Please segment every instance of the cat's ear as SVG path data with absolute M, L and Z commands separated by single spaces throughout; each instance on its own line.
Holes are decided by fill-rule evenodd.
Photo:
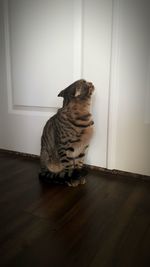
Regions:
M 64 90 L 60 91 L 60 93 L 58 95 L 58 97 L 64 97 L 64 91 L 66 90 Z
M 72 97 L 76 97 L 80 95 L 81 93 L 81 89 L 80 87 L 76 87 L 76 82 L 72 84 L 66 88 L 61 91 L 60 92 L 58 95 L 58 97 L 65 97 L 67 96 Z
M 75 97 L 77 97 L 81 95 L 81 88 L 76 88 L 75 93 Z
M 58 95 L 58 97 L 62 97 L 65 98 L 67 96 L 73 96 L 74 98 L 76 90 L 75 89 L 73 85 L 71 85 L 61 91 L 60 92 Z

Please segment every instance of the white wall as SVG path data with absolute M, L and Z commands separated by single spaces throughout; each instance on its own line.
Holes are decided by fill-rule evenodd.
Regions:
M 1 73 L 0 90 L 0 147 L 7 149 L 36 154 L 40 152 L 40 138 L 43 127 L 47 119 L 57 111 L 57 107 L 61 105 L 61 100 L 56 96 L 62 84 L 66 85 L 78 78 L 83 77 L 94 82 L 96 89 L 93 101 L 93 111 L 95 123 L 95 133 L 88 154 L 86 162 L 92 165 L 150 175 L 150 68 L 150 46 L 149 31 L 150 25 L 148 0 L 75 0 L 69 1 L 68 7 L 70 11 L 69 19 L 70 25 L 67 29 L 69 41 L 65 47 L 67 34 L 64 39 L 63 54 L 69 52 L 69 58 L 64 66 L 65 72 L 59 80 L 56 69 L 49 78 L 49 69 L 53 72 L 49 63 L 51 56 L 58 67 L 59 59 L 62 54 L 61 46 L 58 45 L 57 49 L 52 49 L 49 37 L 40 41 L 35 54 L 30 57 L 30 53 L 34 50 L 34 41 L 39 39 L 38 31 L 34 32 L 35 24 L 30 27 L 31 20 L 35 18 L 38 22 L 37 11 L 43 8 L 55 3 L 57 8 L 58 1 L 44 0 L 41 7 L 41 1 L 28 1 L 11 0 L 8 11 L 5 5 L 5 37 L 2 23 L 0 23 L 0 38 L 2 39 L 0 51 L 0 67 Z M 42 75 L 36 78 L 37 72 L 36 66 L 32 56 L 38 61 L 38 52 L 42 53 L 43 47 L 45 45 L 44 58 L 40 56 L 42 71 Z M 55 25 L 55 15 L 50 22 L 48 14 L 46 21 L 47 28 L 43 31 L 44 36 L 48 36 L 48 28 L 61 27 L 59 23 Z M 32 5 L 36 5 L 36 14 L 27 21 L 28 13 Z M 41 27 L 45 26 L 44 16 L 41 15 Z M 26 47 L 22 38 L 30 40 Z M 31 73 L 30 81 L 25 82 Z M 32 67 L 28 73 L 27 65 Z M 45 62 L 47 53 L 49 61 Z M 40 86 L 34 91 L 38 82 Z M 24 16 L 23 24 L 19 23 Z M 62 33 L 66 25 L 62 25 Z M 42 70 L 45 64 L 46 72 Z M 42 34 L 42 28 L 40 28 L 40 34 Z M 26 48 L 28 53 L 24 55 Z M 26 59 L 26 65 L 22 65 Z M 6 51 L 4 58 L 4 47 Z M 18 7 L 19 12 L 15 13 Z M 32 74 L 35 79 L 32 80 Z
M 84 77 L 93 81 L 95 85 L 96 89 L 93 101 L 93 112 L 95 124 L 95 134 L 92 140 L 88 157 L 88 162 L 98 166 L 106 167 L 107 155 L 107 144 L 108 110 L 109 88 L 110 64 L 111 50 L 112 10 L 112 1 L 108 0 L 93 0 L 86 0 L 83 10 L 83 19 L 84 17 L 83 26 L 83 77 Z
M 4 71 L 3 67 L 4 61 L 4 44 L 3 39 L 4 41 L 3 34 L 3 17 L 1 5 L 1 0 L 0 2 L 0 146 L 1 148 L 3 144 L 2 139 L 2 135 L 3 127 L 2 122 L 3 110 L 2 106 L 3 100 L 3 78 L 4 74 L 3 69 Z
M 110 111 L 114 112 L 114 117 L 112 116 L 110 124 L 110 134 L 113 136 L 110 136 L 111 143 L 110 144 L 110 162 L 109 160 L 110 167 L 122 170 L 138 173 L 150 175 L 150 78 L 150 31 L 149 33 L 150 25 L 150 4 L 148 0 L 127 0 L 125 1 L 120 1 L 120 6 L 118 6 L 117 21 L 119 25 L 115 25 L 118 27 L 114 47 L 115 45 L 114 52 L 117 48 L 116 57 L 116 61 L 114 66 L 116 77 L 112 78 L 112 99 L 110 99 L 110 105 L 115 105 Z M 113 99 L 113 104 L 111 102 Z
M 117 140 L 116 157 L 116 162 L 117 168 L 125 169 L 130 171 L 134 171 L 139 173 L 150 174 L 150 122 L 146 123 L 145 119 L 147 108 L 150 104 L 150 99 L 146 102 L 147 93 L 150 89 L 150 84 L 148 80 L 150 73 L 148 73 L 149 69 L 150 45 L 149 39 L 150 19 L 150 5 L 149 1 L 129 0 L 123 2 L 122 26 L 124 35 L 121 38 L 120 64 L 121 66 L 119 85 L 119 93 L 118 118 Z

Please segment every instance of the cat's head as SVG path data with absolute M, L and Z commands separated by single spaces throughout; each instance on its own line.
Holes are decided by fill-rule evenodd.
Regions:
M 70 85 L 65 89 L 61 91 L 58 95 L 59 97 L 63 97 L 64 99 L 64 105 L 68 104 L 72 99 L 86 100 L 90 98 L 94 90 L 94 85 L 90 82 L 85 81 L 84 79 L 80 79 Z

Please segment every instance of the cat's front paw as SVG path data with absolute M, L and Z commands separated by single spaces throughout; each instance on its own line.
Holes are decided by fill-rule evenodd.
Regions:
M 80 179 L 80 184 L 85 184 L 86 182 L 86 178 L 84 177 L 80 177 L 79 181 Z
M 85 184 L 86 182 L 86 178 L 82 177 L 78 178 L 80 179 L 70 179 L 70 181 L 67 181 L 67 185 L 71 187 L 76 187 L 81 184 Z

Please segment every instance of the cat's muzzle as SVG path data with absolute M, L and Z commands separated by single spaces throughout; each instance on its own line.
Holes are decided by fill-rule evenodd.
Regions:
M 93 91 L 94 93 L 95 88 L 92 82 L 87 82 L 89 93 L 89 95 L 92 95 Z

